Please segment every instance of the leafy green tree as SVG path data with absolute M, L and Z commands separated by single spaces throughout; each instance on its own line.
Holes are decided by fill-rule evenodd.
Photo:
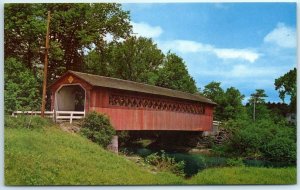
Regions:
M 160 49 L 158 49 L 156 43 L 155 45 L 151 39 L 140 37 L 131 37 L 126 40 L 122 42 L 117 42 L 110 44 L 109 49 L 109 65 L 111 76 L 117 78 L 150 84 L 155 84 L 157 77 L 157 73 L 158 69 L 162 64 L 164 56 Z
M 108 77 L 112 75 L 110 66 L 111 67 L 109 59 L 108 51 L 107 46 L 104 51 L 100 52 L 95 50 L 90 51 L 84 58 L 84 66 L 83 71 L 87 73 L 99 75 L 104 76 L 108 76 Z
M 163 54 L 152 41 L 152 39 L 132 37 L 122 42 L 113 42 L 105 47 L 102 52 L 92 51 L 87 55 L 85 57 L 85 72 L 87 72 L 104 76 L 108 76 L 150 84 L 191 93 L 195 93 L 197 90 L 195 82 L 188 72 L 185 64 L 181 58 L 175 54 L 169 52 L 166 57 Z
M 263 89 L 256 89 L 256 92 L 251 94 L 251 98 L 250 98 L 249 102 L 254 103 L 254 102 L 258 104 L 264 104 L 265 102 L 265 98 L 268 97 L 265 93 L 265 90 Z
M 280 115 L 285 116 L 289 113 L 289 109 L 287 104 L 286 103 L 282 103 L 278 102 L 277 103 L 273 102 L 267 102 L 266 104 L 268 108 L 269 109 L 273 111 L 271 112 L 278 112 Z
M 221 83 L 219 82 L 212 82 L 205 86 L 205 87 L 203 91 L 203 95 L 209 98 L 218 104 L 217 105 L 215 109 L 215 111 L 214 116 L 216 120 L 225 120 L 234 119 L 240 117 L 246 118 L 246 113 L 244 108 L 242 104 L 242 101 L 244 97 L 239 91 L 239 90 L 233 87 L 228 88 L 225 92 L 221 87 Z
M 185 64 L 182 58 L 173 53 L 168 52 L 163 62 L 163 64 L 160 69 L 159 67 L 158 75 L 158 79 L 156 83 L 157 86 L 159 86 L 187 92 L 192 93 L 193 93 L 197 92 L 197 88 L 194 80 L 189 74 Z
M 224 95 L 224 91 L 221 87 L 221 83 L 220 82 L 216 82 L 214 81 L 212 82 L 211 82 L 204 87 L 203 91 L 203 95 L 204 95 L 208 98 L 212 99 L 212 100 L 217 102 L 220 97 Z
M 296 102 L 297 98 L 296 91 L 297 91 L 296 86 L 297 70 L 298 69 L 294 68 L 287 73 L 280 77 L 276 79 L 275 80 L 275 90 L 278 90 L 279 94 L 279 96 L 282 100 L 284 103 L 286 95 L 290 96 L 290 103 L 291 111 L 296 112 Z
M 4 88 L 4 93 L 5 113 L 11 113 L 17 110 L 36 110 L 40 109 L 40 103 L 41 101 L 39 88 L 40 83 L 35 77 L 33 73 L 28 69 L 19 61 L 14 58 L 6 58 L 4 66 L 4 77 L 5 81 Z
M 251 95 L 251 96 L 248 103 L 248 114 L 253 116 L 253 120 L 262 119 L 270 117 L 270 110 L 268 110 L 268 109 L 265 102 L 265 98 L 268 97 L 265 93 L 265 90 L 263 89 L 256 89 L 256 92 L 252 94 Z
M 224 107 L 224 111 L 223 116 L 225 120 L 240 118 L 244 118 L 248 116 L 246 116 L 246 111 L 242 103 L 243 100 L 245 96 L 241 94 L 239 90 L 233 87 L 231 87 L 227 89 L 225 93 L 225 102 L 223 103 Z
M 123 11 L 120 4 L 108 3 L 100 3 L 98 4 L 47 4 L 47 10 L 51 10 L 53 12 L 51 26 L 53 28 L 51 31 L 52 41 L 58 41 L 64 51 L 64 56 L 61 62 L 65 64 L 66 69 L 79 70 L 82 68 L 83 62 L 83 57 L 86 49 L 91 49 L 93 45 L 97 49 L 101 49 L 105 43 L 105 36 L 109 34 L 113 36 L 115 39 L 129 37 L 130 30 L 129 17 L 128 12 Z
M 222 120 L 224 119 L 223 115 L 224 111 L 224 107 L 223 103 L 225 102 L 225 93 L 223 89 L 221 88 L 221 84 L 222 83 L 213 81 L 206 85 L 203 90 L 203 95 L 217 103 L 217 104 L 214 110 L 214 119 L 217 120 Z
M 37 64 L 41 63 L 40 59 L 43 54 L 41 47 L 43 46 L 46 30 L 46 11 L 41 4 L 5 4 L 4 11 L 5 9 L 4 20 L 4 47 L 5 57 L 16 57 L 24 63 L 26 67 L 32 70 L 36 69 Z
M 5 56 L 12 56 L 24 61 L 29 69 L 33 70 L 43 63 L 44 55 L 43 47 L 44 45 L 46 25 L 46 17 L 47 11 L 51 11 L 50 34 L 50 53 L 49 57 L 48 80 L 52 81 L 58 76 L 70 69 L 75 70 L 81 70 L 83 66 L 83 58 L 88 49 L 95 49 L 99 52 L 106 43 L 105 36 L 109 34 L 112 35 L 114 40 L 128 37 L 131 32 L 131 27 L 129 17 L 129 12 L 122 10 L 120 4 L 111 3 L 67 4 L 66 3 L 58 4 L 5 4 Z

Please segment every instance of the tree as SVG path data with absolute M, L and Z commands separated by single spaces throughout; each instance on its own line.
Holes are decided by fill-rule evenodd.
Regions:
M 197 92 L 197 88 L 194 80 L 189 74 L 185 64 L 182 58 L 173 53 L 168 52 L 168 53 L 165 58 L 163 64 L 161 68 L 159 68 L 158 75 L 158 79 L 156 83 L 157 86 L 159 86 L 187 92 L 192 93 L 193 93 Z
M 224 119 L 226 120 L 233 119 L 237 119 L 238 117 L 243 118 L 247 117 L 244 115 L 246 114 L 243 104 L 242 106 L 242 102 L 245 96 L 241 94 L 239 90 L 233 87 L 230 87 L 229 89 L 228 87 L 225 93 L 224 112 Z
M 225 93 L 223 89 L 221 88 L 220 84 L 222 83 L 213 81 L 205 86 L 203 91 L 203 95 L 217 103 L 217 104 L 214 110 L 214 119 L 217 120 L 223 120 L 224 107 L 223 103 L 225 102 L 224 97 L 225 99 Z
M 4 91 L 5 113 L 11 113 L 17 110 L 35 110 L 40 108 L 40 103 L 41 101 L 39 87 L 40 81 L 37 80 L 32 72 L 24 66 L 24 64 L 14 58 L 7 58 L 4 65 L 5 73 L 4 77 L 5 79 Z
M 109 58 L 108 51 L 107 47 L 104 48 L 106 49 L 100 52 L 95 50 L 90 51 L 84 58 L 84 66 L 83 71 L 87 73 L 110 77 L 112 75 L 111 71 Z M 119 78 L 118 76 L 117 78 Z
M 251 94 L 251 98 L 250 98 L 249 102 L 254 103 L 260 104 L 264 104 L 265 102 L 265 98 L 268 97 L 265 93 L 265 90 L 263 89 L 256 89 L 256 92 Z
M 249 100 L 250 107 L 253 112 L 252 112 L 254 122 L 257 118 L 262 118 L 269 117 L 269 111 L 266 106 L 265 103 L 265 98 L 268 97 L 265 93 L 265 90 L 263 89 L 256 89 L 256 92 L 252 94 L 251 93 L 251 98 Z
M 158 49 L 156 43 L 155 45 L 151 39 L 140 37 L 131 37 L 126 40 L 121 42 L 110 43 L 108 51 L 109 51 L 108 56 L 109 61 L 108 66 L 110 70 L 111 76 L 114 77 L 132 81 L 145 83 L 154 85 L 157 79 L 157 73 L 158 69 L 162 64 L 164 56 L 160 49 Z
M 297 92 L 296 86 L 297 70 L 298 69 L 294 68 L 282 76 L 276 79 L 274 84 L 275 86 L 275 90 L 278 90 L 279 94 L 279 96 L 284 103 L 286 95 L 290 96 L 290 107 L 292 112 L 296 112 L 296 97 L 297 99 L 296 90 Z
M 220 82 L 216 82 L 214 81 L 212 82 L 211 82 L 205 86 L 203 91 L 203 95 L 210 99 L 211 99 L 216 102 L 217 102 L 219 98 L 224 95 L 224 92 L 220 85 L 222 84 Z
M 224 91 L 221 87 L 221 83 L 219 82 L 212 82 L 205 86 L 205 87 L 203 91 L 203 95 L 209 98 L 215 102 L 217 103 L 215 110 L 214 116 L 216 120 L 224 120 L 226 121 L 230 119 L 235 119 L 239 117 L 246 117 L 245 110 L 242 104 L 242 101 L 244 97 L 239 91 L 239 90 L 233 87 L 227 88 L 225 92 Z
M 101 50 L 105 43 L 105 36 L 109 34 L 113 36 L 115 39 L 128 37 L 130 32 L 129 13 L 122 10 L 120 4 L 108 3 L 101 3 L 97 4 L 48 4 L 46 9 L 52 10 L 53 14 L 51 36 L 53 36 L 52 40 L 59 42 L 64 52 L 63 63 L 65 63 L 67 70 L 71 69 L 76 70 L 82 69 L 83 63 L 83 58 L 85 51 L 93 46 L 97 49 Z
M 46 24 L 46 14 L 49 9 L 51 11 L 50 36 L 50 44 L 49 67 L 48 71 L 52 74 L 47 77 L 50 82 L 67 70 L 81 70 L 83 66 L 83 58 L 85 53 L 90 49 L 94 48 L 99 52 L 106 43 L 105 36 L 109 34 L 112 35 L 114 40 L 121 38 L 125 38 L 129 36 L 131 32 L 131 26 L 129 22 L 129 12 L 123 11 L 120 4 L 111 3 L 87 4 L 70 4 L 62 3 L 60 4 L 5 4 L 5 56 L 13 56 L 24 61 L 29 69 L 33 70 L 43 63 L 44 53 L 43 48 L 44 44 Z
M 43 54 L 41 47 L 43 46 L 46 30 L 46 10 L 42 6 L 42 4 L 5 4 L 4 25 L 4 47 L 5 57 L 15 57 L 22 61 L 28 69 L 35 71 L 36 65 L 41 63 L 41 59 Z

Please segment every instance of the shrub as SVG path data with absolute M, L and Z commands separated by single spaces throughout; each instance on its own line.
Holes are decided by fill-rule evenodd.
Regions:
M 207 159 L 203 156 L 197 156 L 195 160 L 194 159 L 195 166 L 194 170 L 195 174 L 204 169 L 208 167 L 207 163 Z
M 9 115 L 6 115 L 5 118 L 5 127 L 14 128 L 26 128 L 31 129 L 42 128 L 44 127 L 53 125 L 53 121 L 49 118 L 43 118 L 39 116 L 27 116 L 21 115 L 17 117 L 13 117 Z
M 92 112 L 88 113 L 84 120 L 83 119 L 81 133 L 89 139 L 105 148 L 109 145 L 111 141 L 113 136 L 116 132 L 112 126 L 108 117 L 102 114 L 100 114 L 96 112 Z
M 145 157 L 145 162 L 148 164 L 156 166 L 159 170 L 165 170 L 170 171 L 175 174 L 180 176 L 184 176 L 184 172 L 185 162 L 183 161 L 176 162 L 174 158 L 170 157 L 167 156 L 164 151 L 163 152 L 162 150 L 160 155 L 157 153 L 150 154 L 149 156 Z
M 230 132 L 229 142 L 223 150 L 230 154 L 234 156 L 239 156 L 246 157 L 252 159 L 262 159 L 272 161 L 291 162 L 295 162 L 296 158 L 296 143 L 295 132 L 294 128 L 288 127 L 285 124 L 285 122 L 275 122 L 269 119 L 261 119 L 254 122 L 250 121 L 231 120 L 225 125 Z
M 231 158 L 226 160 L 226 165 L 228 166 L 232 166 L 230 167 L 235 166 L 240 166 L 238 167 L 243 166 L 244 166 L 243 159 L 241 158 Z
M 286 162 L 291 163 L 295 163 L 296 161 L 296 144 L 292 139 L 281 137 L 277 138 L 275 138 L 265 145 L 264 148 L 263 153 L 265 157 L 269 158 L 270 161 Z

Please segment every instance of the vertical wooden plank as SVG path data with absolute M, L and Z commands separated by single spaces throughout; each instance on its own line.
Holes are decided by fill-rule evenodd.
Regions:
M 99 88 L 95 89 L 95 98 L 94 102 L 95 100 L 95 105 L 93 106 L 97 107 L 101 107 L 99 105 L 100 98 L 102 97 L 100 97 L 102 93 L 98 91 L 100 90 L 98 89 Z
M 141 130 L 144 130 L 145 125 L 144 127 L 145 124 L 144 121 L 144 111 L 142 108 L 140 111 L 140 124 Z

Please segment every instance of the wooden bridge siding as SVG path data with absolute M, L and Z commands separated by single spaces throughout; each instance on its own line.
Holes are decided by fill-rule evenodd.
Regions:
M 109 94 L 113 93 L 132 96 L 147 96 L 151 98 L 158 98 L 161 100 L 165 100 L 181 102 L 175 99 L 162 97 L 135 92 L 124 91 L 120 90 L 107 88 L 103 87 L 99 87 L 91 89 L 90 109 L 98 112 L 107 114 L 110 118 L 112 123 L 116 130 L 173 130 L 196 131 L 210 131 L 212 128 L 212 123 L 213 119 L 212 116 L 213 106 L 205 103 L 205 114 L 195 114 L 178 112 L 162 110 L 156 110 L 137 108 L 130 108 L 114 106 L 109 105 Z
M 96 87 L 98 88 L 93 88 L 91 91 L 91 105 L 89 106 L 94 107 L 108 107 L 109 105 L 108 106 L 109 98 L 109 93 L 108 95 L 109 90 L 107 88 L 103 87 Z
M 132 109 L 110 108 L 94 107 L 90 109 L 98 112 L 107 114 L 116 130 L 171 130 L 194 131 L 210 131 L 212 126 L 212 117 L 208 115 L 201 115 L 185 113 L 165 111 L 150 110 Z
M 133 92 L 124 90 L 114 89 L 103 87 L 96 87 L 91 90 L 91 107 L 105 107 L 109 108 L 112 107 L 114 108 L 118 106 L 113 106 L 109 105 L 109 94 L 117 94 L 129 96 L 138 97 L 147 97 L 161 100 L 162 101 L 169 101 L 178 103 L 182 102 L 183 103 L 188 103 L 192 104 L 196 102 L 189 100 L 184 100 L 170 97 L 166 97 L 157 95 L 147 94 L 139 92 Z M 208 115 L 213 116 L 213 105 L 204 103 L 202 103 L 205 107 L 205 115 Z M 126 109 L 128 108 L 122 107 L 118 107 L 122 109 Z M 143 109 L 141 108 L 135 108 L 138 109 Z M 95 99 L 97 100 L 92 100 Z

